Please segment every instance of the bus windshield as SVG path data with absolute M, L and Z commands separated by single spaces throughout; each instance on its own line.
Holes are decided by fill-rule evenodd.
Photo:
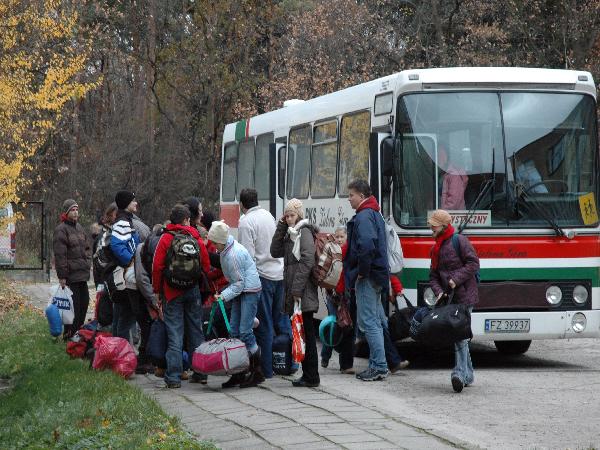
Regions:
M 405 95 L 398 98 L 397 135 L 402 144 L 395 154 L 393 212 L 396 222 L 405 227 L 424 227 L 432 210 L 442 208 L 450 211 L 456 223 L 466 218 L 469 211 L 475 210 L 469 221 L 469 227 L 550 227 L 549 218 L 559 227 L 597 225 L 597 135 L 595 119 L 595 103 L 592 97 L 579 94 L 536 92 L 471 92 L 422 93 Z

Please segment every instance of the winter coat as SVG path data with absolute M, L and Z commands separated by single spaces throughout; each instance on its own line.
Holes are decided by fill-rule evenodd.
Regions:
M 145 242 L 146 239 L 151 235 L 151 231 L 149 227 L 138 217 L 134 213 L 132 216 L 132 224 L 134 228 L 138 234 L 140 243 Z
M 163 276 L 163 272 L 166 266 L 166 261 L 167 253 L 174 237 L 169 231 L 174 232 L 184 232 L 188 233 L 195 238 L 198 243 L 200 251 L 199 258 L 201 267 L 205 274 L 210 270 L 210 263 L 208 253 L 204 244 L 196 228 L 189 226 L 170 224 L 166 226 L 166 230 L 161 236 L 155 251 L 152 266 L 152 283 L 154 293 L 162 293 L 168 302 L 169 301 L 184 294 L 185 290 L 174 288 L 167 283 Z
M 430 281 L 432 289 L 436 297 L 443 292 L 449 293 L 450 289 L 448 283 L 451 278 L 456 284 L 454 291 L 454 302 L 470 305 L 476 304 L 479 301 L 476 274 L 479 269 L 479 259 L 472 245 L 466 236 L 459 234 L 458 237 L 462 256 L 462 260 L 455 250 L 451 238 L 446 239 L 441 245 L 439 252 L 438 269 L 430 269 Z
M 292 314 L 294 306 L 294 297 L 301 297 L 301 312 L 317 312 L 319 308 L 319 300 L 317 286 L 311 274 L 315 261 L 315 254 L 314 235 L 319 231 L 307 221 L 300 229 L 300 247 L 301 257 L 298 261 L 292 252 L 294 244 L 287 233 L 288 225 L 283 221 L 279 221 L 271 245 L 270 254 L 275 258 L 284 258 L 284 276 L 285 310 L 286 314 Z
M 441 208 L 447 210 L 462 210 L 466 209 L 464 196 L 468 181 L 468 177 L 464 171 L 455 168 L 451 166 L 443 177 L 442 188 Z
M 83 227 L 78 223 L 67 220 L 59 224 L 54 231 L 53 242 L 53 249 L 55 260 L 56 273 L 59 279 L 66 279 L 68 283 L 84 282 L 89 281 L 92 255 L 92 244 L 87 236 Z
M 228 238 L 226 246 L 220 254 L 221 269 L 229 284 L 221 293 L 224 300 L 229 301 L 243 293 L 256 293 L 261 291 L 261 284 L 254 260 L 252 258 L 246 249 L 230 235 Z
M 370 279 L 379 286 L 386 290 L 389 282 L 389 265 L 387 255 L 387 241 L 385 225 L 383 218 L 379 211 L 379 206 L 375 198 L 371 196 L 363 201 L 361 205 L 357 208 L 355 216 L 347 223 L 347 238 L 348 248 L 346 257 L 343 264 L 345 277 L 345 288 L 353 288 L 359 275 Z
M 148 304 L 154 304 L 155 300 L 152 287 L 151 274 L 147 272 L 142 262 L 142 251 L 146 243 L 141 243 L 136 249 L 134 260 L 135 275 L 136 281 L 137 289 Z
M 137 245 L 140 241 L 139 235 L 133 226 L 133 217 L 131 213 L 124 210 L 118 210 L 117 215 L 116 222 L 112 225 L 112 229 L 110 243 L 110 248 L 118 263 L 122 267 L 128 267 L 133 259 Z

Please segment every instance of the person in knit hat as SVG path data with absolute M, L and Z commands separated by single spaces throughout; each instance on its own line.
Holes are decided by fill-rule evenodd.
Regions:
M 294 312 L 294 308 L 299 306 L 303 318 L 306 348 L 304 360 L 302 362 L 302 376 L 292 382 L 294 387 L 317 387 L 320 383 L 320 376 L 318 370 L 318 355 L 316 341 L 317 331 L 314 325 L 313 317 L 319 307 L 319 300 L 317 286 L 311 274 L 315 261 L 315 248 L 314 237 L 318 232 L 317 228 L 304 218 L 304 209 L 301 201 L 297 199 L 291 199 L 284 208 L 284 216 L 279 220 L 271 245 L 270 252 L 272 257 L 284 259 L 284 279 L 285 311 L 289 316 Z
M 471 311 L 474 304 L 478 302 L 478 289 L 476 275 L 479 270 L 479 259 L 472 245 L 467 237 L 461 234 L 456 234 L 452 224 L 452 217 L 447 211 L 440 209 L 433 212 L 428 220 L 435 242 L 431 252 L 430 280 L 431 288 L 439 301 L 453 291 L 453 302 L 469 305 Z M 451 383 L 455 392 L 461 392 L 464 386 L 468 386 L 474 382 L 473 368 L 469 351 L 469 340 L 464 340 L 455 343 L 455 366 L 451 374 Z
M 213 221 L 208 234 L 208 240 L 214 244 L 220 254 L 221 269 L 229 284 L 221 293 L 216 296 L 217 301 L 232 302 L 230 323 L 232 337 L 240 339 L 245 345 L 250 357 L 250 367 L 248 373 L 235 374 L 226 382 L 222 384 L 223 388 L 256 386 L 265 380 L 261 365 L 261 350 L 257 343 L 253 330 L 254 318 L 256 317 L 260 293 L 262 288 L 255 262 L 246 249 L 229 234 L 229 227 L 222 221 Z
M 92 244 L 83 227 L 78 223 L 79 211 L 77 202 L 72 199 L 68 199 L 63 202 L 60 217 L 61 223 L 55 228 L 53 238 L 53 248 L 56 272 L 61 288 L 68 287 L 72 292 L 74 311 L 74 320 L 72 325 L 65 325 L 63 335 L 64 340 L 68 338 L 83 325 L 89 304 L 89 293 L 87 285 L 90 275 L 92 251 Z

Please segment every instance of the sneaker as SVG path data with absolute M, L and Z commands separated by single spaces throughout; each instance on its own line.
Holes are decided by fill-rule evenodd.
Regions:
M 321 367 L 326 368 L 327 368 L 329 363 L 329 359 L 321 359 Z
M 454 391 L 458 393 L 462 391 L 464 386 L 462 381 L 457 375 L 453 375 L 451 378 L 451 383 Z
M 351 368 L 346 368 L 348 369 L 340 369 L 340 373 L 342 374 L 351 375 L 356 373 L 355 369 Z
M 194 372 L 190 378 L 189 377 L 189 382 L 192 383 L 198 383 L 206 385 L 207 383 L 207 375 Z
M 369 368 L 364 371 L 356 375 L 356 379 L 357 378 L 363 381 L 374 381 L 386 379 L 389 374 L 389 372 L 387 369 L 382 371 L 371 368 Z
M 166 387 L 169 389 L 174 389 L 181 388 L 181 383 L 166 383 Z
M 410 365 L 408 364 L 410 364 L 408 360 L 404 360 L 400 362 L 397 365 L 392 368 L 390 368 L 390 372 L 393 374 L 399 371 L 400 370 L 404 369 Z

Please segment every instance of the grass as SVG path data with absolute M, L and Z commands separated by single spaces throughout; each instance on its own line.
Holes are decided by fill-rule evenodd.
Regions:
M 7 311 L 0 315 L 0 387 L 8 382 L 10 388 L 0 395 L 0 449 L 21 448 L 67 448 L 71 449 L 104 448 L 214 449 L 212 444 L 199 442 L 182 429 L 177 419 L 166 414 L 157 403 L 147 397 L 137 388 L 109 371 L 99 372 L 89 369 L 89 361 L 71 360 L 65 352 L 64 345 L 50 337 L 46 320 L 36 311 L 21 307 Z M 0 278 L 0 291 L 6 284 Z

